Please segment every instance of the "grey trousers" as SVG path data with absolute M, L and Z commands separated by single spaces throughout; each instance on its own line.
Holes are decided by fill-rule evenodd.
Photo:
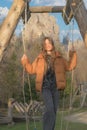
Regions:
M 42 95 L 45 105 L 46 109 L 44 114 L 43 117 L 43 130 L 54 130 L 55 126 L 56 118 L 56 114 L 58 106 L 59 94 L 57 89 L 53 89 L 53 90 L 46 88 L 45 87 L 42 91 Z

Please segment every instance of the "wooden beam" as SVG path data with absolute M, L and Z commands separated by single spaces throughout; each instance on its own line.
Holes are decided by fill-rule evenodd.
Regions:
M 23 12 L 25 7 L 25 1 L 23 0 L 14 0 L 14 1 L 11 8 L 10 9 L 7 16 L 4 21 L 0 29 L 0 62 L 2 60 L 3 54 L 4 51 L 9 43 L 10 40 L 14 32 L 16 27 Z
M 29 14 L 34 13 L 58 13 L 59 11 L 59 13 L 63 11 L 64 6 L 35 6 L 29 7 L 29 5 L 27 2 L 27 14 L 26 12 L 27 20 L 28 22 L 28 18 L 29 19 L 31 15 Z M 22 16 L 23 22 L 25 25 L 25 11 L 23 11 Z
M 65 6 L 39 6 L 35 7 L 37 6 L 33 6 L 29 8 L 31 13 L 55 13 L 62 12 L 62 11 L 64 7 Z

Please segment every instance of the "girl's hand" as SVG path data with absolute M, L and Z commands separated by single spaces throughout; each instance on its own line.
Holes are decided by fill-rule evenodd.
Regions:
M 25 66 L 28 62 L 28 56 L 27 58 L 26 54 L 24 54 L 21 59 L 21 62 L 24 67 L 25 67 Z

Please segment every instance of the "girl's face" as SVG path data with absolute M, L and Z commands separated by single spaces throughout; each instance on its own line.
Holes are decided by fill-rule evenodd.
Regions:
M 53 47 L 53 46 L 47 38 L 45 41 L 45 43 L 44 47 L 46 51 L 52 51 Z

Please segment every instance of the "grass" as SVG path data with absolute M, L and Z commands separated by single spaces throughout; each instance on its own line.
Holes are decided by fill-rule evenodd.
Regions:
M 61 129 L 61 124 L 62 112 L 58 112 L 57 117 L 55 130 L 87 130 L 87 125 L 86 124 L 78 123 L 67 122 L 66 120 L 62 119 L 62 127 Z M 24 122 L 20 122 L 22 123 L 17 123 L 14 125 L 13 126 L 3 125 L 0 126 L 0 130 L 27 130 L 26 127 L 26 123 Z M 36 121 L 36 129 L 34 127 L 34 122 L 29 122 L 29 130 L 38 130 L 42 130 L 42 121 L 38 121 L 37 123 Z M 66 115 L 68 113 L 65 112 L 62 114 Z

